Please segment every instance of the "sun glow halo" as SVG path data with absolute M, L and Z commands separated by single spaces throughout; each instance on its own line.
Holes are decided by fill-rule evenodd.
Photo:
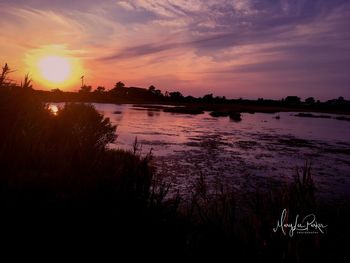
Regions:
M 64 45 L 50 45 L 48 46 L 43 46 L 37 49 L 32 50 L 26 54 L 26 63 L 30 74 L 33 80 L 38 83 L 38 86 L 42 88 L 53 89 L 59 88 L 60 89 L 67 90 L 76 88 L 80 83 L 80 79 L 83 74 L 83 68 L 79 58 L 76 55 L 78 51 L 67 50 Z
M 71 64 L 68 58 L 57 56 L 46 56 L 48 57 L 43 57 L 38 63 L 39 70 L 43 77 L 47 80 L 54 83 L 61 83 L 68 79 L 70 74 L 71 74 Z

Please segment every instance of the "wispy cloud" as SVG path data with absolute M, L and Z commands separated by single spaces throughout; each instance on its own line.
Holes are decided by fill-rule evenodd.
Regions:
M 62 44 L 73 50 L 81 50 L 78 54 L 85 62 L 86 67 L 96 84 L 110 85 L 118 78 L 135 85 L 146 85 L 150 82 L 161 85 L 166 89 L 178 88 L 187 94 L 192 93 L 200 94 L 214 89 L 217 94 L 232 96 L 264 92 L 269 96 L 289 91 L 283 87 L 293 87 L 301 95 L 312 95 L 319 85 L 320 96 L 327 97 L 341 95 L 350 96 L 348 70 L 350 66 L 350 34 L 348 27 L 350 12 L 350 3 L 346 0 L 206 0 L 122 0 L 84 1 L 2 0 L 0 6 L 0 24 L 2 32 L 0 39 L 0 49 L 5 51 L 0 53 L 0 59 L 8 61 L 10 56 L 17 65 L 21 56 L 30 49 L 34 49 L 41 45 Z

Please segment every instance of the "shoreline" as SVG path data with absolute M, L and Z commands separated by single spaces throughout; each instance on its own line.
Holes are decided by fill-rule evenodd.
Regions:
M 300 107 L 262 106 L 251 104 L 252 105 L 232 104 L 214 104 L 192 103 L 168 102 L 138 102 L 132 101 L 116 102 L 106 101 L 84 100 L 51 100 L 44 103 L 97 103 L 104 104 L 127 105 L 131 105 L 134 107 L 142 108 L 152 110 L 166 110 L 166 112 L 178 113 L 185 114 L 191 114 L 191 112 L 196 112 L 193 114 L 201 114 L 205 112 L 213 112 L 222 113 L 231 112 L 248 113 L 252 114 L 257 113 L 274 114 L 283 112 L 302 113 L 319 113 L 328 114 L 343 115 L 350 116 L 350 112 L 342 110 L 330 109 L 312 109 L 305 107 Z M 174 108 L 181 108 L 185 109 L 178 112 L 174 111 L 168 111 L 169 109 Z M 297 117 L 319 118 L 319 116 L 306 116 L 298 115 Z M 186 109 L 188 110 L 186 113 Z

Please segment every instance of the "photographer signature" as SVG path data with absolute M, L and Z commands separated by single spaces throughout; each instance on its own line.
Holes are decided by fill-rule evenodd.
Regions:
M 301 220 L 299 214 L 296 215 L 294 222 L 290 223 L 291 222 L 286 222 L 287 220 L 287 211 L 285 208 L 282 212 L 280 220 L 278 221 L 276 227 L 272 229 L 275 233 L 280 229 L 285 236 L 288 233 L 290 237 L 294 237 L 294 233 L 303 234 L 317 234 L 319 233 L 324 234 L 325 230 L 328 226 L 317 222 L 315 214 L 311 214 L 307 215 L 302 219 Z

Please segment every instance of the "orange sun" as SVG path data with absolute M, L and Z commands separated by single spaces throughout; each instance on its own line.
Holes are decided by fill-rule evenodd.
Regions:
M 75 57 L 73 52 L 65 49 L 65 47 L 60 45 L 53 45 L 49 46 L 44 46 L 29 52 L 26 57 L 26 63 L 33 80 L 38 82 L 42 86 L 48 88 L 57 88 L 64 89 L 78 86 L 80 82 L 80 78 L 83 73 L 82 65 L 79 59 Z

